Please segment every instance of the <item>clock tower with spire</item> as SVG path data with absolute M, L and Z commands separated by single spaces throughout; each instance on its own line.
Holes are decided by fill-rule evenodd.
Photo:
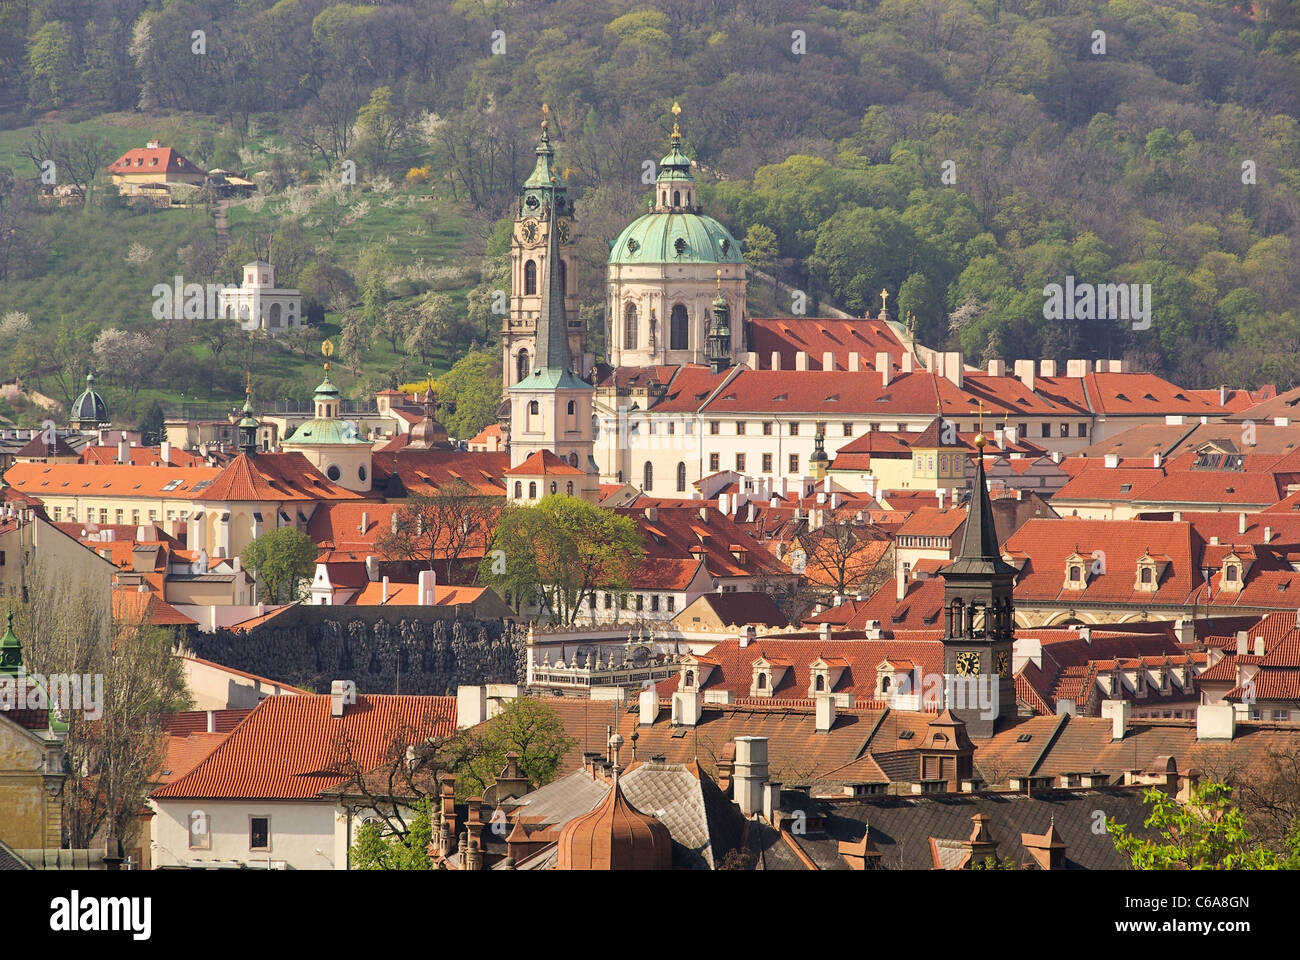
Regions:
M 518 200 L 511 242 L 511 293 L 508 310 L 502 326 L 503 386 L 507 388 L 525 378 L 537 364 L 537 337 L 539 320 L 544 323 L 541 291 L 542 277 L 549 269 L 545 259 L 553 248 L 557 259 L 558 297 L 564 313 L 569 352 L 580 368 L 585 368 L 586 335 L 578 316 L 576 286 L 574 280 L 572 242 L 574 235 L 573 213 L 565 183 L 555 165 L 555 150 L 549 141 L 549 109 L 543 104 L 544 119 L 536 153 L 536 164 Z M 552 249 L 548 232 L 552 229 L 552 209 L 557 242 Z
M 987 441 L 982 432 L 974 439 L 978 452 L 978 464 L 960 549 L 956 558 L 938 572 L 945 578 L 944 623 L 945 707 L 966 724 L 969 735 L 977 739 L 991 737 L 995 727 L 1016 716 L 1017 706 L 1011 668 L 1014 625 L 1013 591 L 1017 570 L 1003 560 L 987 486 L 982 453 Z

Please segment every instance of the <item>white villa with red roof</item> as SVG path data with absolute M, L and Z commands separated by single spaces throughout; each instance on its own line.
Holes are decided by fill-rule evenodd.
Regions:
M 161 147 L 160 140 L 148 140 L 146 148 L 132 148 L 108 166 L 113 182 L 124 196 L 136 196 L 146 194 L 168 193 L 168 185 L 181 184 L 200 187 L 205 181 L 207 173 L 171 147 Z

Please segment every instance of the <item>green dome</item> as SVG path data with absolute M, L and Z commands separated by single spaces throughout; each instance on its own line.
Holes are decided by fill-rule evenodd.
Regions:
M 741 264 L 743 260 L 739 244 L 725 227 L 715 219 L 703 214 L 679 212 L 651 212 L 641 216 L 624 229 L 611 247 L 607 264 L 716 263 Z M 679 255 L 677 240 L 683 241 Z
M 348 421 L 326 418 L 314 418 L 301 424 L 287 437 L 282 442 L 283 446 L 308 444 L 312 445 L 349 444 L 369 445 L 370 441 L 359 435 L 355 425 Z
M 69 419 L 72 424 L 81 428 L 93 429 L 109 421 L 109 414 L 107 406 L 103 398 L 94 388 L 94 374 L 88 374 L 86 378 L 86 388 L 73 402 Z

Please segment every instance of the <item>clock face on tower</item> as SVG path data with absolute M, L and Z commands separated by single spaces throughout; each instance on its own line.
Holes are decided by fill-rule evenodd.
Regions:
M 560 220 L 557 224 L 557 239 L 562 244 L 567 244 L 570 239 L 570 228 L 568 220 Z
M 968 651 L 956 655 L 955 662 L 956 671 L 959 676 L 978 676 L 980 672 L 980 656 L 978 652 Z
M 536 221 L 532 220 L 526 220 L 522 226 L 521 231 L 521 236 L 525 242 L 531 244 L 536 242 L 538 235 L 538 225 Z
M 999 676 L 1005 678 L 1009 675 L 1009 659 L 1007 654 L 1004 650 L 1003 652 L 998 653 L 996 660 L 996 671 Z

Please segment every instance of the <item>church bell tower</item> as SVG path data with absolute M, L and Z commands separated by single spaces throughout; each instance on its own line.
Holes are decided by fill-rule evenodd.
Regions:
M 1014 626 L 1013 591 L 1017 570 L 1003 560 L 986 483 L 982 452 L 986 441 L 982 433 L 976 437 L 978 464 L 959 555 L 938 572 L 945 578 L 944 624 L 945 707 L 966 724 L 969 735 L 977 739 L 990 737 L 996 728 L 1016 716 L 1017 706 L 1011 668 Z

